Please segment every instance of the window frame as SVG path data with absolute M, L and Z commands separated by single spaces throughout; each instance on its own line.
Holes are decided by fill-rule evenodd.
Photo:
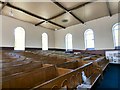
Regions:
M 118 41 L 118 46 L 116 45 L 115 34 L 115 30 L 117 29 L 113 29 L 118 26 L 119 27 L 120 26 L 120 22 L 115 23 L 112 27 L 112 31 L 113 39 L 114 48 L 116 49 L 120 48 L 119 43 Z M 120 30 L 119 28 L 116 30 Z M 119 38 L 118 37 L 118 39 L 119 39 Z
M 14 50 L 25 50 L 25 29 L 22 27 L 16 27 L 14 30 Z M 16 47 L 17 41 L 16 41 L 18 37 L 17 36 L 16 34 L 19 33 L 17 34 L 21 33 L 16 31 L 21 30 L 22 31 L 24 35 L 22 35 L 22 39 L 24 37 L 23 41 L 24 39 L 23 44 L 24 44 L 22 49 L 19 49 L 19 45 L 18 47 Z M 19 39 L 19 41 L 20 41 L 20 40 Z
M 95 50 L 95 42 L 94 33 L 92 29 L 89 29 L 85 30 L 84 34 L 84 38 L 85 48 L 87 50 Z M 87 32 L 90 32 L 88 31 L 92 31 L 93 39 L 93 43 L 94 47 L 92 48 L 88 48 L 88 46 L 87 41 L 88 43 L 87 38 Z
M 48 34 L 46 33 L 42 33 L 42 46 L 42 50 L 49 50 L 48 49 Z M 43 45 L 45 41 L 43 39 L 44 38 L 46 37 L 46 44 L 47 44 L 46 47 L 47 45 L 46 49 L 44 47 L 45 45 Z M 45 36 L 44 37 L 44 35 L 45 35 Z
M 72 51 L 73 50 L 73 46 L 72 35 L 71 33 L 67 33 L 65 36 L 65 45 L 66 51 Z M 68 41 L 70 40 L 68 40 L 71 36 L 71 48 L 69 48 L 68 44 L 69 46 L 68 42 L 69 43 Z

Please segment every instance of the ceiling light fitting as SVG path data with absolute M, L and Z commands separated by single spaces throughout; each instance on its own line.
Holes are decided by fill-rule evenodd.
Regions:
M 55 30 L 58 30 L 56 27 Z
M 68 19 L 63 19 L 62 22 L 66 23 L 67 21 L 68 23 Z

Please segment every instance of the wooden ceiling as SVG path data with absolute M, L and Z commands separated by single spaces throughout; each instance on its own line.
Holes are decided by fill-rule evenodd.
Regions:
M 102 2 L 101 2 L 97 0 L 85 0 L 81 2 L 80 1 L 82 0 L 77 0 L 77 2 L 73 2 L 73 0 L 37 0 L 40 2 L 35 2 L 36 0 L 33 3 L 33 0 L 26 0 L 29 2 L 24 2 L 24 0 L 17 0 L 17 2 L 14 1 L 16 0 L 0 0 L 0 10 L 2 11 L 2 15 L 4 15 L 17 19 L 34 24 L 36 26 L 41 26 L 49 29 L 56 30 L 63 28 L 66 28 L 73 25 L 78 24 L 83 24 L 88 21 L 92 20 L 106 16 L 111 16 L 115 14 L 120 12 L 120 7 L 118 7 L 119 1 L 120 0 L 114 0 L 117 2 L 112 2 L 108 0 L 102 0 Z M 86 1 L 88 2 L 85 2 Z

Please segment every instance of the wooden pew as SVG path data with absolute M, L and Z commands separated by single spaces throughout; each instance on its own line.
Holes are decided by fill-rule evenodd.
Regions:
M 36 61 L 40 61 L 44 64 L 60 64 L 66 62 L 66 58 L 60 57 L 57 55 L 50 54 L 46 52 L 42 53 L 36 53 L 32 52 L 34 53 L 30 52 L 24 52 L 22 53 L 18 53 L 21 55 L 25 56 L 25 57 L 34 59 Z
M 27 71 L 31 71 L 37 68 L 39 68 L 43 67 L 42 63 L 40 62 L 33 62 L 35 61 L 25 64 L 23 64 L 16 66 L 18 65 L 14 66 L 9 66 L 5 68 L 2 68 L 2 75 L 5 76 L 6 76 L 18 73 L 22 72 L 22 73 Z
M 55 65 L 58 67 L 60 67 L 70 69 L 75 69 L 85 64 L 85 62 L 84 64 L 81 60 L 77 61 L 79 60 L 75 60 L 67 62 L 60 64 Z
M 21 88 L 29 89 L 33 87 L 43 83 L 50 80 L 55 78 L 60 75 L 70 71 L 71 70 L 65 70 L 63 71 L 62 69 L 58 69 L 54 66 L 48 65 L 44 65 L 44 67 L 40 68 L 37 69 L 30 72 L 26 72 L 18 75 L 12 75 L 7 77 L 3 77 L 3 83 L 2 81 L 3 85 L 2 83 L 3 90 L 7 88 L 9 89 L 12 88 L 17 88 L 15 89 L 20 88 L 23 89 Z
M 82 83 L 82 79 L 81 74 L 82 71 L 85 71 L 87 77 L 90 78 L 91 82 L 91 86 L 94 80 L 96 80 L 97 76 L 98 78 L 99 73 L 97 72 L 93 72 L 97 70 L 94 68 L 93 69 L 93 65 L 92 62 L 88 64 L 86 64 L 74 70 L 72 70 L 72 71 L 65 74 L 57 77 L 53 79 L 51 79 L 51 80 L 46 82 L 42 84 L 37 85 L 37 86 L 32 88 L 31 90 L 35 90 L 48 89 L 53 89 L 55 87 L 59 89 L 65 87 L 70 88 L 68 89 L 72 88 L 76 88 L 76 86 Z
M 70 69 L 66 69 L 60 68 L 58 69 L 54 66 L 55 67 L 51 66 L 49 68 L 49 64 L 47 67 L 43 67 L 42 69 L 39 68 L 35 70 L 30 72 L 26 72 L 15 75 L 15 74 L 5 77 L 3 77 L 3 88 L 30 88 L 35 89 L 48 88 L 53 89 L 66 87 L 69 88 L 74 88 L 78 85 L 82 83 L 81 72 L 84 71 L 86 75 L 90 80 L 91 82 L 91 86 L 93 86 L 96 81 L 101 74 L 102 73 L 98 70 L 99 68 L 96 68 L 94 62 L 96 62 L 98 66 L 102 67 L 101 66 L 103 65 L 103 69 L 105 64 L 106 66 L 106 63 L 104 63 L 103 59 L 99 60 L 95 60 L 96 57 L 90 56 L 88 60 L 90 59 L 91 60 L 90 62 L 92 63 L 87 64 L 82 62 L 82 65 L 80 61 L 81 60 L 75 61 L 73 63 L 72 57 L 70 61 L 66 59 L 67 58 L 60 58 L 59 56 L 47 54 L 46 55 L 42 54 L 38 55 L 37 53 L 37 55 L 31 52 L 26 52 L 22 55 L 25 55 L 25 57 L 30 57 L 35 61 L 40 61 L 44 60 L 43 63 L 57 64 L 61 64 L 61 66 L 63 62 L 65 62 L 63 66 L 65 68 L 72 68 Z M 70 62 L 67 62 L 65 61 L 69 61 Z M 91 62 L 92 60 L 93 62 L 93 63 Z M 70 70 L 73 69 L 75 70 Z M 87 54 L 86 56 L 88 56 Z M 69 55 L 68 56 L 69 58 Z M 86 65 L 83 65 L 84 64 Z M 80 66 L 82 67 L 79 67 Z M 41 76 L 43 77 L 40 77 Z M 31 78 L 32 77 L 34 78 Z M 35 86 L 37 87 L 34 87 Z
M 109 63 L 110 62 L 106 59 L 104 58 L 106 57 L 101 57 L 97 59 L 96 59 L 93 64 L 94 64 L 95 69 L 96 68 L 100 68 L 103 72 L 107 66 Z

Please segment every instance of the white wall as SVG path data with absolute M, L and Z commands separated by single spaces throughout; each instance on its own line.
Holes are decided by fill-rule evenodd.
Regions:
M 116 23 L 118 22 L 118 14 L 115 14 L 117 15 L 112 15 L 114 16 L 110 17 L 109 16 L 101 18 L 87 22 L 84 24 L 80 24 L 69 27 L 65 29 L 60 29 L 62 30 L 55 31 L 55 48 L 58 48 L 65 49 L 65 39 L 64 39 L 66 34 L 69 33 L 71 33 L 73 36 L 73 48 L 76 49 L 81 49 L 79 50 L 85 49 L 84 36 L 84 34 L 85 30 L 90 29 L 92 29 L 94 31 L 95 43 L 95 49 L 113 49 L 114 47 L 112 33 L 112 26 Z
M 48 34 L 49 40 L 49 48 L 58 48 L 65 49 L 65 36 L 67 33 L 71 33 L 73 36 L 73 48 L 76 49 L 81 49 L 79 50 L 85 49 L 84 36 L 84 31 L 87 29 L 92 29 L 94 31 L 95 41 L 95 48 L 98 49 L 113 49 L 114 47 L 112 33 L 112 26 L 116 23 L 118 22 L 118 16 L 117 14 L 110 17 L 109 16 L 101 18 L 87 22 L 85 26 L 85 24 L 79 24 L 69 27 L 68 28 L 59 30 L 54 32 L 54 31 L 43 28 L 39 26 L 35 26 L 32 24 L 28 23 L 18 20 L 5 16 L 0 17 L 0 24 L 2 28 L 2 30 L 0 27 L 0 47 L 14 47 L 14 30 L 15 28 L 20 26 L 24 28 L 26 33 L 26 47 L 37 48 L 41 48 L 42 43 L 41 39 L 42 33 L 46 32 Z M 1 36 L 2 38 L 2 44 L 1 41 Z
M 42 33 L 44 33 L 44 32 L 48 34 L 49 42 L 49 48 L 54 48 L 55 43 L 54 40 L 55 42 L 54 37 L 55 39 L 54 35 L 54 31 L 43 28 L 39 26 L 35 26 L 32 24 L 18 20 L 5 16 L 2 16 L 2 47 L 14 47 L 14 31 L 16 27 L 23 27 L 25 31 L 26 39 L 26 47 L 36 48 L 40 48 L 42 47 L 42 43 L 41 36 L 42 38 Z M 1 22 L 1 18 L 0 20 Z M 0 32 L 1 34 L 1 30 Z

